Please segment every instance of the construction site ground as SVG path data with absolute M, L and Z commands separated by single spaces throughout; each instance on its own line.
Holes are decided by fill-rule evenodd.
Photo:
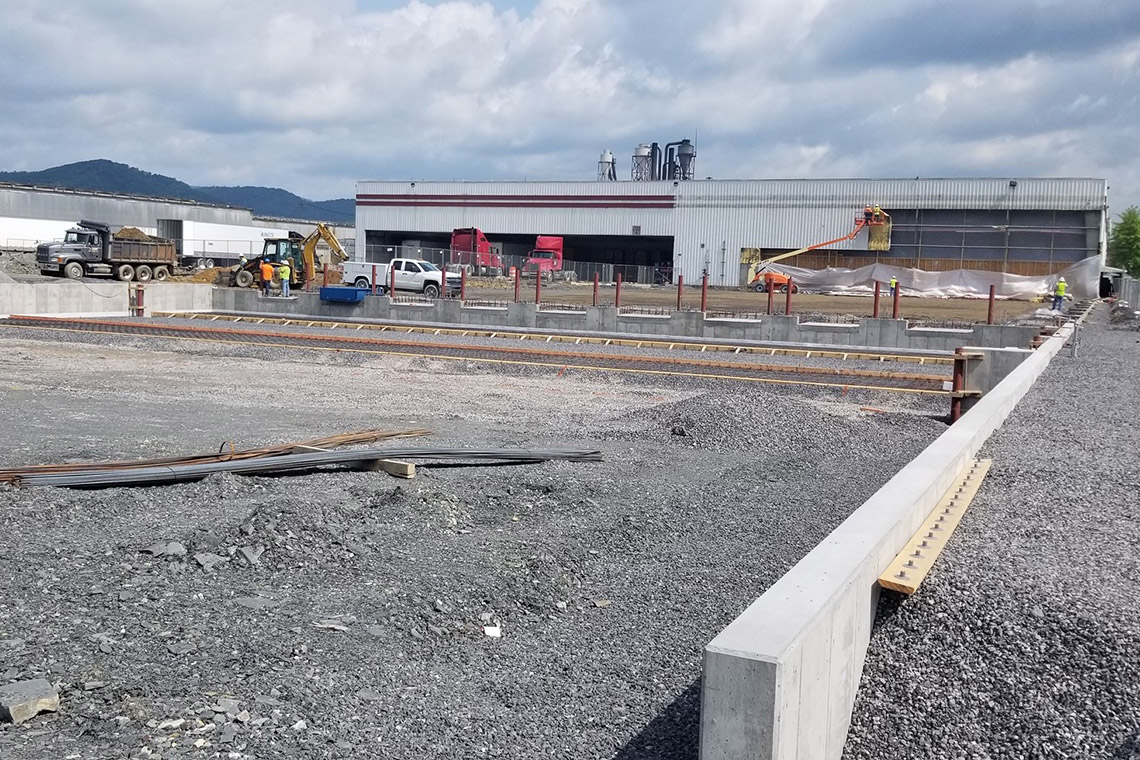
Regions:
M 0 756 L 7 760 L 122 757 L 330 758 L 334 757 L 693 758 L 697 752 L 701 647 L 945 428 L 945 397 L 829 388 L 776 387 L 709 379 L 616 375 L 389 356 L 384 357 L 1 327 L 0 466 L 197 453 L 301 440 L 365 428 L 432 428 L 427 446 L 598 448 L 605 462 L 468 468 L 422 465 L 413 481 L 374 472 L 320 471 L 285 478 L 215 475 L 193 484 L 99 490 L 0 488 L 0 681 L 46 678 L 61 692 L 61 708 L 17 726 L 0 723 Z M 144 550 L 173 543 L 182 550 L 157 556 Z
M 901 295 L 900 300 L 900 316 L 907 319 L 926 322 L 983 323 L 987 320 L 988 300 L 971 298 L 933 298 Z M 842 316 L 871 317 L 873 309 L 873 297 L 869 295 L 835 295 L 801 292 L 793 295 L 792 313 Z M 739 288 L 710 288 L 708 292 L 708 311 L 763 313 L 767 311 L 768 295 Z M 677 305 L 677 286 L 644 286 L 627 284 L 622 286 L 621 299 L 623 307 L 641 307 L 665 310 L 675 309 Z M 572 304 L 591 304 L 593 297 L 593 283 L 543 284 L 541 295 L 542 301 Z M 467 297 L 471 299 L 502 300 L 513 299 L 513 283 L 476 281 L 468 285 Z M 1003 323 L 1031 313 L 1042 305 L 1025 301 L 998 300 L 995 305 L 995 321 Z M 699 285 L 683 288 L 683 308 L 700 309 L 701 293 Z M 599 305 L 613 305 L 615 289 L 613 285 L 599 288 Z M 522 282 L 520 299 L 534 302 L 535 285 L 532 279 Z M 773 313 L 784 314 L 786 294 L 773 293 Z M 880 316 L 891 316 L 892 303 L 884 288 L 880 305 Z
M 900 316 L 913 321 L 928 323 L 983 323 L 987 320 L 988 300 L 983 298 L 935 298 L 903 295 L 900 299 Z M 831 295 L 802 292 L 793 296 L 793 313 L 807 315 L 826 315 L 834 318 L 871 316 L 874 299 L 869 295 Z M 758 314 L 766 312 L 768 295 L 739 288 L 709 288 L 708 309 L 712 311 Z M 644 286 L 624 284 L 621 296 L 623 306 L 660 310 L 675 309 L 677 301 L 677 288 L 669 285 Z M 23 252 L 4 252 L 0 257 L 0 270 L 21 282 L 63 282 L 61 278 L 40 275 L 34 265 L 34 254 Z M 593 298 L 593 283 L 553 283 L 542 286 L 542 301 L 572 304 L 590 304 Z M 467 285 L 467 298 L 471 300 L 502 301 L 513 299 L 513 281 L 507 278 L 496 279 L 472 278 Z M 1042 307 L 1040 303 L 1000 299 L 996 302 L 995 321 L 1001 323 L 1015 321 Z M 228 285 L 229 269 L 216 268 L 185 272 L 173 277 L 169 281 Z M 700 283 L 684 287 L 683 308 L 700 309 Z M 533 302 L 535 295 L 534 279 L 521 280 L 520 299 Z M 600 286 L 599 305 L 613 305 L 616 288 L 612 285 Z M 889 316 L 892 308 L 891 300 L 884 287 L 880 308 L 882 316 Z M 773 296 L 774 313 L 784 314 L 785 295 L 776 292 Z

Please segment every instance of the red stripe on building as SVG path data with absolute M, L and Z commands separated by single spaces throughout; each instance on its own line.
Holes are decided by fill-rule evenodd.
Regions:
M 653 202 L 674 204 L 674 196 L 669 195 L 513 195 L 440 194 L 357 194 L 357 202 L 371 200 L 396 201 L 510 201 L 520 203 L 529 201 L 540 202 L 606 202 L 610 203 L 637 202 Z
M 560 202 L 482 201 L 473 201 L 469 199 L 459 199 L 443 201 L 435 200 L 359 200 L 355 203 L 359 207 L 461 207 L 496 208 L 642 208 L 671 209 L 675 207 L 673 202 L 641 202 L 617 203 L 610 201 L 594 202 L 590 201 L 582 202 L 566 201 Z

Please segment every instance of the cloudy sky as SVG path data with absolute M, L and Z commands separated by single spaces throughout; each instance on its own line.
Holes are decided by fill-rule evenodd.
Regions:
M 638 142 L 696 139 L 698 175 L 721 178 L 967 176 L 1071 176 L 1107 178 L 1113 210 L 1140 203 L 1140 3 L 1135 0 L 891 0 L 879 4 L 817 0 L 454 0 L 3 0 L 4 37 L 0 47 L 0 170 L 32 170 L 92 158 L 108 158 L 195 184 L 276 185 L 313 199 L 352 196 L 358 179 L 595 179 L 600 150 L 614 150 L 620 178 L 629 179 L 631 151 Z

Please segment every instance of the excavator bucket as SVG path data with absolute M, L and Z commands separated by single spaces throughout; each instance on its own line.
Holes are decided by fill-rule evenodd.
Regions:
M 871 225 L 868 228 L 868 250 L 873 251 L 890 251 L 890 241 L 891 223 L 889 220 L 884 223 Z

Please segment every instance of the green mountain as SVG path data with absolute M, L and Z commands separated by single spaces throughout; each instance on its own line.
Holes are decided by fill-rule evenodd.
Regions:
M 103 159 L 99 159 L 63 165 L 39 171 L 20 171 L 0 172 L 0 182 L 35 185 L 179 199 L 248 208 L 257 216 L 326 221 L 342 224 L 351 223 L 355 217 L 355 199 L 345 198 L 322 201 L 312 201 L 281 189 L 256 186 L 230 187 L 193 187 L 174 178 L 148 172 L 123 164 Z

